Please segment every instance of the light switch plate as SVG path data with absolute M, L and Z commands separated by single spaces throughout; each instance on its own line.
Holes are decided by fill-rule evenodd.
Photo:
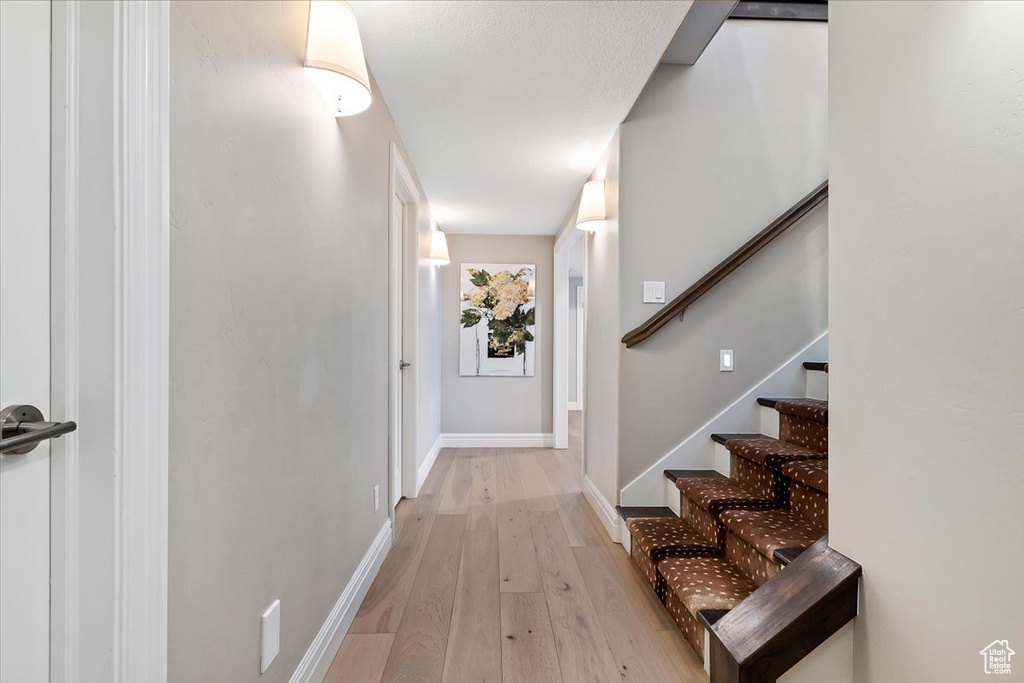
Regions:
M 734 370 L 734 355 L 733 350 L 720 350 L 720 371 L 725 372 L 730 372 Z
M 665 303 L 665 282 L 644 281 L 643 286 L 643 299 L 644 303 Z
M 266 671 L 279 652 L 280 646 L 280 600 L 275 600 L 262 615 L 261 636 L 261 674 Z

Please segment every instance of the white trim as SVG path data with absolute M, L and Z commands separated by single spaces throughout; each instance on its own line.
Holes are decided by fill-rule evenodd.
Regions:
M 442 434 L 438 436 L 425 458 L 417 470 L 415 492 L 417 497 L 442 448 Z
M 755 399 L 760 396 L 801 396 L 804 389 L 804 372 L 802 363 L 806 360 L 823 358 L 827 347 L 827 329 L 807 345 L 696 430 L 621 489 L 620 498 L 622 505 L 637 506 L 670 505 L 665 499 L 664 469 L 711 469 L 714 465 L 714 442 L 710 440 L 711 433 L 722 432 L 736 433 L 753 431 L 759 427 L 759 406 Z
M 51 354 L 51 419 L 72 419 L 80 414 L 79 337 L 79 252 L 80 233 L 78 200 L 79 188 L 79 3 L 52 4 L 52 72 L 51 127 L 52 161 L 51 200 L 52 204 L 51 247 L 52 269 L 51 319 L 52 329 Z M 79 681 L 79 604 L 81 531 L 79 521 L 80 484 L 78 433 L 72 433 L 51 442 L 51 544 L 51 681 Z
M 516 448 L 552 448 L 554 443 L 554 435 L 550 433 L 447 433 L 441 435 L 442 447 L 447 448 Z
M 583 411 L 582 402 L 578 401 L 572 401 L 567 403 L 569 412 L 578 411 Z
M 290 683 L 311 683 L 323 680 L 361 604 L 389 551 L 392 540 L 392 524 L 390 519 L 386 519 L 383 525 L 325 620 L 290 679 Z
M 611 539 L 616 542 L 621 542 L 621 519 L 614 505 L 609 502 L 588 476 L 584 474 L 583 481 L 583 492 L 587 500 L 605 528 Z
M 161 681 L 167 678 L 168 424 L 169 285 L 169 2 L 119 3 L 115 7 L 116 98 L 115 121 L 115 231 L 116 256 L 115 323 L 114 526 L 114 681 Z
M 395 142 L 391 140 L 388 207 L 389 241 L 389 409 L 388 494 L 391 511 L 402 496 L 415 497 L 418 488 L 416 482 L 415 455 L 419 450 L 415 434 L 417 403 L 417 380 L 420 367 L 415 333 L 418 317 L 418 266 L 410 269 L 404 258 L 403 249 L 395 249 L 396 245 L 404 245 L 406 253 L 410 246 L 404 241 L 410 239 L 418 240 L 418 224 L 413 235 L 409 235 L 409 223 L 406 219 L 398 226 L 392 219 L 392 197 L 396 195 L 409 211 L 418 211 L 422 198 L 408 165 Z M 403 319 L 402 294 L 401 287 L 412 307 L 412 330 L 403 330 L 411 321 Z M 403 359 L 403 336 L 408 340 L 407 357 Z M 403 371 L 398 367 L 402 359 L 412 365 Z M 395 470 L 400 470 L 400 481 L 395 480 Z M 400 403 L 413 406 L 406 416 L 405 406 Z M 397 387 L 401 378 L 401 393 Z

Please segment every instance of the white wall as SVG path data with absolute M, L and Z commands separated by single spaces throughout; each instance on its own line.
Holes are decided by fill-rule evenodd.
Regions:
M 656 71 L 621 128 L 619 337 L 652 316 L 661 306 L 642 303 L 642 284 L 644 280 L 666 281 L 667 301 L 678 295 L 827 177 L 827 25 L 815 22 L 728 20 L 694 66 L 662 65 Z M 819 335 L 827 328 L 827 212 L 820 208 L 735 272 L 686 312 L 683 322 L 672 322 L 638 347 L 621 349 L 620 482 L 628 483 Z M 719 372 L 719 349 L 734 349 L 736 370 L 729 374 Z
M 1017 2 L 830 3 L 830 163 L 831 167 L 830 324 L 830 543 L 863 565 L 864 575 L 854 648 L 856 681 L 980 681 L 998 678 L 984 674 L 979 651 L 998 638 L 1017 651 L 1008 680 L 1024 681 L 1024 454 L 1024 125 L 1024 4 Z
M 387 491 L 388 433 L 387 408 L 389 149 L 398 134 L 378 90 L 372 108 L 357 117 L 334 120 L 302 67 L 308 15 L 306 3 L 173 2 L 171 10 L 171 195 L 169 678 L 184 681 L 288 680 L 387 517 L 387 505 L 372 511 L 372 487 Z M 275 599 L 281 599 L 281 652 L 266 673 L 259 675 L 260 614 Z M 430 317 L 431 272 L 421 267 L 421 321 Z M 420 418 L 427 438 L 438 422 L 428 403 Z M 431 334 L 422 331 L 421 350 L 429 353 Z
M 608 219 L 596 232 L 585 234 L 585 299 L 587 306 L 585 329 L 586 340 L 584 402 L 584 472 L 604 498 L 614 506 L 618 499 L 619 421 L 619 360 L 620 356 L 619 311 L 619 240 L 620 134 L 617 130 L 592 178 L 604 178 Z
M 449 434 L 552 434 L 552 420 L 553 306 L 553 254 L 554 238 L 550 236 L 532 236 L 447 234 L 451 263 L 442 269 L 441 303 L 442 319 L 442 362 L 441 399 L 442 433 Z M 462 263 L 536 263 L 536 282 L 535 373 L 533 377 L 463 377 L 459 376 L 460 302 L 461 267 Z

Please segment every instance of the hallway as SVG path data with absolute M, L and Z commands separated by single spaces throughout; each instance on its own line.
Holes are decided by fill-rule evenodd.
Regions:
M 610 540 L 581 492 L 581 413 L 570 414 L 570 449 L 444 449 L 416 500 L 403 500 L 397 511 L 397 539 L 368 594 L 326 678 L 327 683 L 394 681 L 629 681 L 708 680 L 698 660 L 621 546 Z

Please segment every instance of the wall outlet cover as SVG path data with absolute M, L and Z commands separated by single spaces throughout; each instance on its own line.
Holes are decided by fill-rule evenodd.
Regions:
M 734 355 L 733 350 L 720 350 L 720 371 L 725 372 L 730 372 L 734 370 Z
M 279 652 L 280 648 L 280 600 L 275 600 L 262 615 L 261 636 L 261 674 L 266 671 Z

